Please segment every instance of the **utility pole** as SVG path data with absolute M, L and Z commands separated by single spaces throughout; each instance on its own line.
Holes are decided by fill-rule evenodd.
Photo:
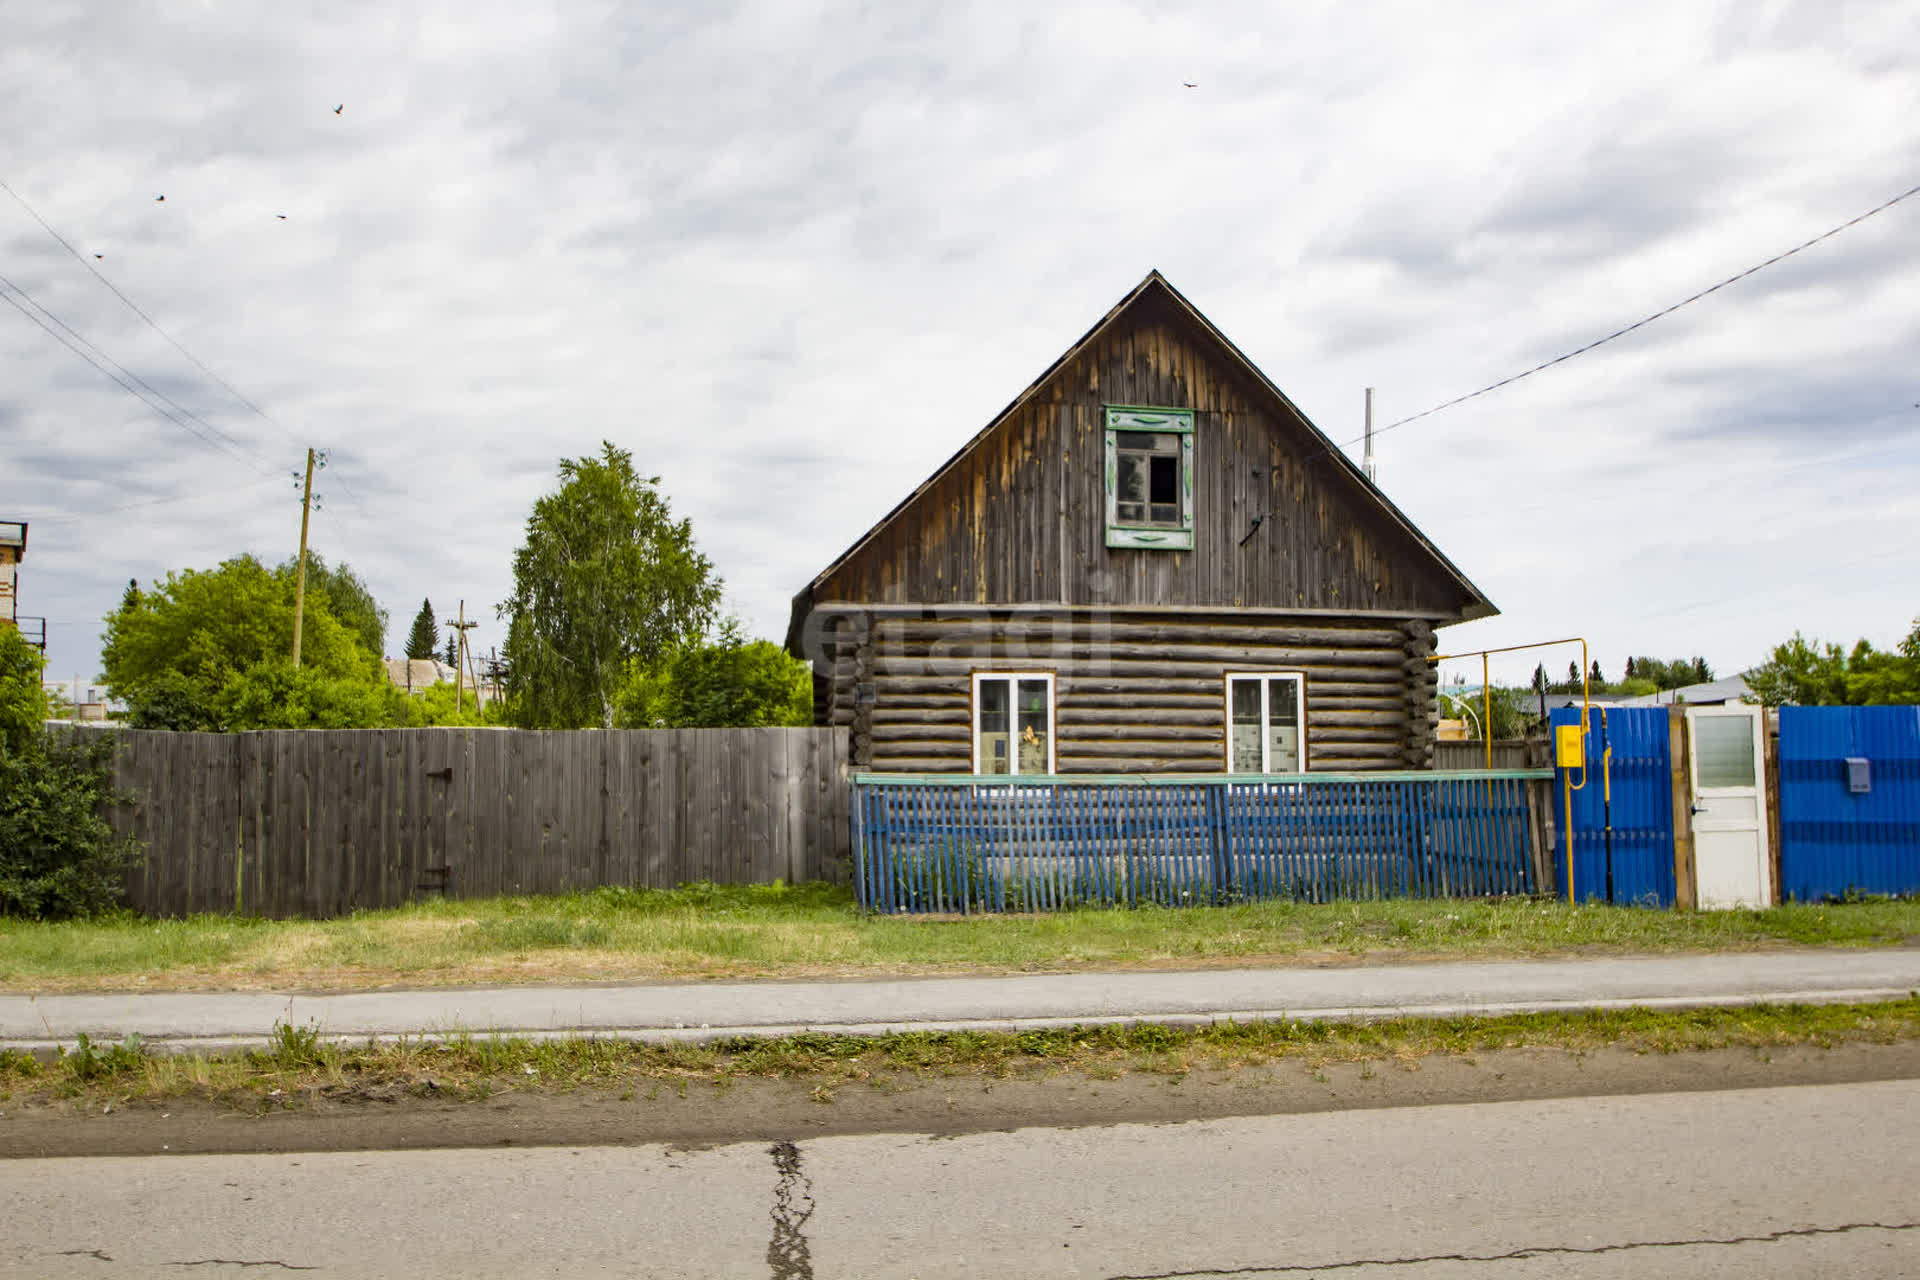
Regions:
M 467 631 L 479 624 L 464 619 L 464 598 L 459 601 L 458 620 L 448 625 L 456 632 L 458 639 L 456 654 L 456 716 L 461 708 L 461 693 L 464 670 L 468 660 L 468 648 Z M 475 681 L 476 701 L 478 707 L 479 697 L 477 677 Z
M 314 449 L 308 448 L 303 493 L 301 530 L 296 575 L 296 609 L 293 627 L 292 662 L 295 669 L 300 666 L 304 604 L 306 561 L 312 494 L 312 484 L 316 455 Z

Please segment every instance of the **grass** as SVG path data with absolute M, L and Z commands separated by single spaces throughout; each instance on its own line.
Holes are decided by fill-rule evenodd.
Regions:
M 87 1043 L 49 1063 L 18 1052 L 0 1051 L 0 1101 L 73 1100 L 90 1106 L 194 1098 L 254 1113 L 327 1099 L 393 1101 L 406 1097 L 477 1100 L 512 1092 L 602 1089 L 627 1099 L 702 1084 L 720 1088 L 747 1079 L 799 1080 L 825 1101 L 835 1089 L 862 1083 L 883 1089 L 951 1079 L 1033 1079 L 1072 1073 L 1098 1080 L 1143 1071 L 1177 1078 L 1193 1071 L 1298 1062 L 1313 1070 L 1333 1061 L 1411 1066 L 1435 1054 L 1465 1057 L 1506 1049 L 1541 1048 L 1580 1053 L 1611 1047 L 1644 1054 L 1893 1042 L 1920 1038 L 1920 995 L 1905 1000 L 1859 1005 L 1767 1006 L 1679 1011 L 1622 1010 L 1371 1022 L 1278 1022 L 1185 1029 L 1149 1024 L 1006 1033 L 911 1033 L 872 1038 L 807 1034 L 771 1040 L 735 1039 L 704 1045 L 655 1045 L 588 1038 L 550 1041 L 492 1038 L 345 1047 L 321 1041 L 310 1028 L 278 1027 L 267 1049 L 220 1057 L 147 1055 L 134 1038 L 109 1046 Z
M 325 990 L 535 982 L 1013 972 L 1279 964 L 1410 958 L 1510 958 L 1572 953 L 1747 949 L 1788 946 L 1887 946 L 1920 940 L 1920 900 L 1791 905 L 1760 911 L 1684 913 L 1528 899 L 1299 903 L 1277 901 L 1199 908 L 1085 909 L 1047 915 L 890 917 L 862 914 L 844 888 L 810 885 L 692 886 L 666 891 L 607 889 L 567 896 L 429 902 L 329 921 L 274 921 L 222 915 L 158 921 L 131 916 L 55 924 L 0 921 L 0 992 L 267 989 Z

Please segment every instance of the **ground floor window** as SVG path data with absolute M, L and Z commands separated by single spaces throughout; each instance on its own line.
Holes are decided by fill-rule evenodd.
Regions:
M 1226 771 L 1238 774 L 1279 774 L 1303 772 L 1306 766 L 1304 703 L 1304 678 L 1301 674 L 1230 673 L 1225 676 L 1227 724 Z
M 1053 720 L 1054 680 L 1052 673 L 975 673 L 973 677 L 973 773 L 994 775 L 1049 775 L 1055 772 Z

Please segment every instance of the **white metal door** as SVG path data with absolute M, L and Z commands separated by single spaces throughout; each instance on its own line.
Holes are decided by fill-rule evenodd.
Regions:
M 1697 905 L 1704 909 L 1771 906 L 1762 707 L 1732 704 L 1687 709 Z

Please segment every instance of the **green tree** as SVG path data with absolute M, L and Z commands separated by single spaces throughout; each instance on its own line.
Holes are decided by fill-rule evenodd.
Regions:
M 689 646 L 671 654 L 651 669 L 638 669 L 617 700 L 616 720 L 622 727 L 653 728 L 803 726 L 813 723 L 812 668 L 771 641 L 743 639 L 737 622 L 729 620 L 714 643 Z
M 42 734 L 49 707 L 43 684 L 44 658 L 13 625 L 0 624 L 0 749 L 22 750 Z
M 321 596 L 332 615 L 352 633 L 363 648 L 376 658 L 384 657 L 384 638 L 389 622 L 388 612 L 378 604 L 364 581 L 348 565 L 329 566 L 321 554 L 309 548 L 307 556 L 307 600 L 310 619 L 316 593 Z M 281 565 L 279 572 L 292 580 L 297 570 L 297 557 Z M 308 640 L 303 632 L 302 660 L 305 664 Z
M 423 599 L 423 603 L 411 626 L 405 649 L 405 656 L 410 660 L 431 659 L 438 645 L 439 630 L 429 598 Z
M 295 585 L 291 566 L 271 571 L 251 556 L 239 556 L 207 571 L 186 570 L 166 575 L 129 607 L 125 604 L 107 618 L 101 657 L 109 690 L 129 702 L 131 726 L 219 730 L 268 727 L 250 720 L 229 718 L 241 708 L 261 706 L 245 689 L 262 681 L 264 669 L 283 664 L 289 673 Z M 308 592 L 301 670 L 321 679 L 344 680 L 383 690 L 386 684 L 378 660 L 331 611 L 330 597 L 324 589 Z
M 1806 639 L 1799 633 L 1773 649 L 1767 662 L 1745 674 L 1753 693 L 1764 705 L 1891 705 L 1920 704 L 1920 618 L 1916 618 L 1910 631 L 1892 652 L 1880 651 L 1863 638 L 1850 650 L 1842 650 L 1838 645 Z
M 1469 689 L 1462 684 L 1440 692 L 1444 714 L 1467 721 L 1472 740 L 1479 741 L 1487 730 L 1482 718 L 1488 718 L 1493 739 L 1523 738 L 1537 716 L 1535 690 L 1494 685 L 1483 692 L 1478 688 Z M 1538 675 L 1544 680 L 1544 670 Z
M 1629 674 L 1652 683 L 1655 690 L 1677 689 L 1692 684 L 1710 682 L 1714 677 L 1712 666 L 1702 657 L 1663 660 L 1646 656 L 1636 656 L 1628 659 L 1632 669 Z
M 333 675 L 307 665 L 295 668 L 286 660 L 268 660 L 229 674 L 212 696 L 213 719 L 222 727 L 234 729 L 336 729 L 376 727 L 405 719 L 399 703 L 407 696 L 383 681 L 367 680 L 362 674 Z
M 600 456 L 561 460 L 559 489 L 537 500 L 514 560 L 514 593 L 499 611 L 509 624 L 506 644 L 508 717 L 516 724 L 537 728 L 612 727 L 617 696 L 635 665 L 650 670 L 671 652 L 701 640 L 713 624 L 723 589 L 708 560 L 696 550 L 689 520 L 674 521 L 657 477 L 638 476 L 629 453 L 604 442 Z
M 102 815 L 111 797 L 109 768 L 112 746 L 104 734 L 67 742 L 50 740 L 43 726 L 47 704 L 41 680 L 44 660 L 13 626 L 0 626 L 0 914 L 52 919 L 88 914 L 112 905 L 120 891 L 120 874 L 131 853 L 131 842 L 116 835 Z
M 401 700 L 399 724 L 405 727 L 473 727 L 497 725 L 503 723 L 502 704 L 497 697 L 483 706 L 478 704 L 476 693 L 470 686 L 460 691 L 457 708 L 455 682 L 446 681 L 430 685 Z

